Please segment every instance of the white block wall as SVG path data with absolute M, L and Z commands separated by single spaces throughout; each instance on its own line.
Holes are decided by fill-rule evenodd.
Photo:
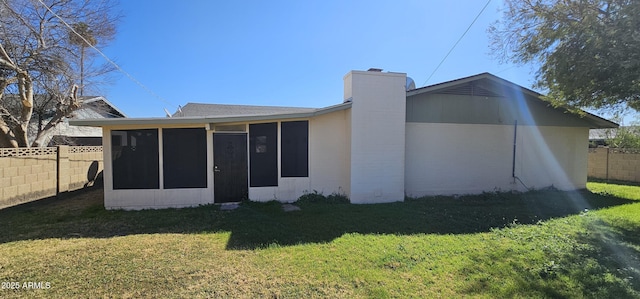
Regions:
M 350 127 L 350 109 L 320 115 L 309 119 L 309 178 L 282 178 L 279 174 L 278 186 L 272 187 L 249 187 L 249 198 L 253 201 L 264 201 L 277 200 L 283 202 L 293 202 L 306 192 L 311 193 L 315 191 L 327 195 L 334 193 L 350 196 L 350 161 L 349 143 Z M 280 146 L 278 146 L 278 167 L 280 172 L 281 159 Z M 278 140 L 280 144 L 280 126 L 278 126 L 279 134 Z
M 249 187 L 249 199 L 252 201 L 264 202 L 274 200 L 281 202 L 293 202 L 295 201 L 308 190 L 310 190 L 310 178 L 306 177 L 302 178 L 298 177 L 292 177 L 282 178 L 279 174 L 278 182 L 278 186 L 258 187 Z
M 344 81 L 345 86 L 344 91 L 345 100 L 352 100 L 351 117 L 350 199 L 352 203 L 375 203 L 399 201 L 404 201 L 405 130 L 406 96 L 405 87 L 407 74 L 374 72 L 352 71 L 345 76 Z
M 249 199 L 252 201 L 264 202 L 274 200 L 282 202 L 294 202 L 305 192 L 310 189 L 310 177 L 281 177 L 281 140 L 281 121 L 278 121 L 277 130 L 277 168 L 278 186 L 256 187 L 249 187 Z M 301 119 L 286 120 L 291 121 L 299 120 Z M 249 163 L 251 163 L 249 156 Z
M 407 123 L 406 158 L 406 195 L 417 197 L 426 195 L 453 194 L 474 194 L 486 191 L 527 190 L 512 178 L 513 144 L 514 126 L 498 125 L 425 123 Z M 541 188 L 552 186 L 562 190 L 572 190 L 586 187 L 587 147 L 588 128 L 518 126 L 515 174 L 530 188 Z

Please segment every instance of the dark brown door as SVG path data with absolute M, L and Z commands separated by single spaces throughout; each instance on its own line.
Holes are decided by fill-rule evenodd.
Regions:
M 214 167 L 214 203 L 237 202 L 248 198 L 248 175 L 247 152 L 247 135 L 243 133 L 214 133 L 213 137 Z

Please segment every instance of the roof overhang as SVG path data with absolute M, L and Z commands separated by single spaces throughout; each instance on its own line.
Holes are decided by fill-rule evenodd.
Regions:
M 407 92 L 407 97 L 427 93 L 436 93 L 441 90 L 447 89 L 455 86 L 484 79 L 490 80 L 499 84 L 506 86 L 511 89 L 526 95 L 539 101 L 550 105 L 550 103 L 542 99 L 543 95 L 537 92 L 496 76 L 489 73 L 483 73 L 454 80 L 414 89 Z M 618 124 L 583 110 L 579 112 L 574 112 L 564 107 L 549 107 L 552 109 L 558 109 L 574 117 L 582 118 L 590 125 L 590 129 L 613 128 L 619 128 Z
M 75 126 L 84 126 L 101 127 L 110 126 L 133 125 L 183 125 L 192 124 L 223 123 L 246 122 L 271 120 L 288 119 L 309 118 L 333 112 L 344 110 L 351 108 L 351 102 L 340 104 L 323 108 L 319 108 L 309 112 L 295 113 L 270 114 L 266 115 L 235 115 L 221 116 L 199 117 L 165 117 L 143 118 L 123 118 L 101 119 L 92 119 L 70 120 L 69 123 Z

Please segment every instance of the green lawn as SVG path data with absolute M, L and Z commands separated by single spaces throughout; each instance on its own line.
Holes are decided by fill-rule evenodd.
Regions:
M 303 210 L 285 213 L 277 203 L 245 203 L 235 211 L 220 211 L 218 206 L 158 211 L 104 211 L 101 190 L 78 193 L 63 199 L 49 199 L 0 211 L 0 281 L 5 289 L 0 289 L 0 298 L 25 297 L 61 298 L 82 297 L 166 298 L 179 297 L 282 297 L 286 298 L 331 297 L 487 297 L 541 297 L 640 298 L 640 187 L 600 183 L 588 183 L 589 191 L 567 193 L 548 190 L 516 195 L 506 194 L 410 199 L 403 203 L 364 205 L 310 203 L 299 204 Z M 8 282 L 43 282 L 44 289 L 7 289 Z

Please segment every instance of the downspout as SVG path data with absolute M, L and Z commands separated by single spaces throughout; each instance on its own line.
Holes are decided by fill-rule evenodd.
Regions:
M 609 178 L 609 159 L 610 149 L 608 146 L 606 149 L 606 179 L 608 182 Z
M 516 119 L 514 122 L 514 132 L 513 145 L 512 166 L 512 176 L 514 184 L 516 180 L 525 187 L 525 189 L 529 190 L 530 188 L 526 186 L 518 176 L 516 176 L 515 171 L 516 156 L 517 144 L 517 133 L 518 123 Z
M 514 178 L 514 184 L 515 182 L 515 177 L 516 179 L 515 172 L 516 155 L 517 143 L 517 120 L 515 120 L 514 129 L 513 147 L 512 164 L 512 178 Z

